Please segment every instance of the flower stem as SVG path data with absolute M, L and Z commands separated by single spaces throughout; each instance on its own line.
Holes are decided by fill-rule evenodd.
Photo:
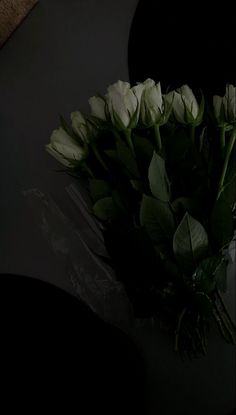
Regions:
M 225 340 L 227 343 L 231 343 L 231 341 L 228 335 L 225 330 L 225 328 L 222 322 L 221 315 L 220 317 L 219 312 L 216 307 L 217 306 L 214 306 L 213 311 L 213 315 L 214 317 L 220 332 L 222 336 Z
M 191 358 L 196 358 L 198 354 L 197 345 L 196 347 L 195 341 L 193 337 L 193 333 L 191 333 L 191 327 L 183 327 L 183 330 L 188 337 L 189 339 L 190 345 L 189 343 L 189 348 L 190 349 L 186 350 L 190 358 L 191 355 Z
M 196 336 L 198 341 L 199 347 L 200 347 L 203 354 L 205 355 L 207 354 L 207 350 L 206 350 L 204 342 L 204 339 L 198 327 L 196 327 L 195 330 Z M 200 349 L 199 350 L 200 352 Z
M 228 165 L 231 153 L 235 142 L 236 136 L 236 128 L 233 129 L 227 148 L 224 162 L 223 167 L 222 173 L 220 179 L 217 196 L 217 200 L 218 200 L 223 190 L 224 183 Z
M 225 127 L 221 127 L 220 130 L 220 146 L 222 154 L 223 157 L 225 145 Z
M 125 130 L 124 131 L 125 135 L 127 142 L 127 143 L 133 154 L 135 157 L 135 152 L 132 140 L 132 131 L 131 129 L 127 129 Z
M 195 147 L 195 126 L 191 125 L 190 126 L 190 135 L 191 141 L 194 147 Z
M 114 128 L 110 131 L 114 134 L 115 139 L 118 141 L 121 139 L 119 132 Z
M 178 320 L 177 327 L 175 333 L 175 345 L 174 349 L 177 353 L 179 349 L 179 338 L 180 330 L 183 318 L 187 310 L 186 307 L 185 307 L 180 314 Z
M 84 168 L 92 179 L 93 178 L 95 177 L 92 171 L 86 162 L 83 163 Z
M 159 125 L 158 124 L 154 124 L 153 127 L 155 135 L 156 147 L 157 152 L 160 152 L 162 148 L 162 143 L 161 138 Z
M 101 157 L 97 148 L 96 144 L 94 142 L 91 146 L 95 156 L 98 161 L 103 168 L 107 171 L 109 171 L 109 170 L 105 163 Z
M 218 289 L 216 293 L 222 307 L 223 311 L 227 317 L 228 320 L 235 331 L 236 333 L 236 326 L 231 317 L 229 312 L 228 311 L 221 295 L 219 291 L 218 292 Z
M 225 306 L 223 300 L 218 292 L 217 291 L 218 300 L 220 301 L 220 305 L 217 301 L 217 296 L 215 299 L 214 303 L 215 311 L 214 315 L 215 317 L 221 332 L 223 335 L 226 341 L 231 344 L 236 344 L 235 329 L 234 323 L 233 323 Z

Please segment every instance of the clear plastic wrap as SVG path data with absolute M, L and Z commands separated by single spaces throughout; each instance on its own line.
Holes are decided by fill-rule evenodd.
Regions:
M 74 205 L 75 210 L 70 210 L 70 214 L 66 213 L 62 210 L 51 196 L 43 194 L 39 189 L 30 189 L 24 192 L 32 209 L 35 213 L 35 219 L 39 227 L 43 233 L 53 252 L 59 255 L 63 255 L 66 263 L 65 270 L 65 278 L 70 280 L 73 293 L 82 301 L 88 305 L 97 315 L 105 321 L 113 324 L 125 330 L 132 328 L 135 322 L 132 306 L 128 298 L 123 284 L 117 280 L 113 269 L 102 259 L 108 256 L 105 246 L 101 226 L 92 214 L 89 199 L 83 189 L 80 185 L 72 184 L 65 188 L 68 196 L 69 202 Z
M 70 209 L 64 209 L 56 203 L 52 196 L 43 194 L 39 189 L 31 189 L 24 192 L 35 214 L 35 219 L 52 250 L 57 255 L 64 256 L 65 264 L 65 279 L 69 280 L 73 294 L 90 307 L 99 317 L 131 334 L 138 327 L 149 327 L 158 324 L 151 318 L 135 318 L 132 305 L 127 295 L 124 285 L 117 279 L 114 271 L 104 260 L 108 255 L 104 242 L 101 223 L 97 221 L 92 212 L 91 201 L 83 186 L 79 182 L 68 185 L 65 189 Z M 232 314 L 235 315 L 235 296 L 231 294 L 235 291 L 235 255 L 235 240 L 229 247 L 228 287 L 227 291 L 223 296 Z

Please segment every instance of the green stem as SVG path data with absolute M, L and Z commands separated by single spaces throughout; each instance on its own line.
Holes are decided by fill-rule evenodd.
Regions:
M 223 310 L 223 311 L 227 317 L 228 320 L 235 331 L 236 333 L 236 327 L 234 322 L 231 317 L 229 312 L 228 311 L 221 295 L 217 289 L 216 293 L 217 295 Z
M 215 303 L 214 303 L 216 314 L 214 314 L 215 317 L 220 329 L 222 334 L 223 334 L 226 341 L 231 344 L 235 344 L 234 332 L 232 334 L 231 327 L 229 327 L 229 322 L 225 320 L 224 311 L 222 314 L 222 311 L 217 303 L 217 299 L 215 299 Z
M 173 207 L 171 202 L 167 202 L 170 210 L 172 214 L 173 219 L 175 223 L 175 227 L 177 228 L 178 226 L 178 224 L 176 216 L 176 212 Z
M 184 327 L 184 330 L 189 339 L 189 340 L 191 344 L 191 349 L 187 350 L 188 355 L 189 354 L 191 354 L 192 357 L 190 358 L 196 358 L 198 354 L 197 348 L 195 342 L 195 341 L 191 332 L 191 329 L 187 327 Z
M 225 127 L 221 127 L 220 130 L 220 146 L 222 154 L 223 157 L 225 145 Z
M 130 129 L 126 129 L 125 131 L 124 129 L 125 138 L 126 136 L 127 143 L 133 154 L 135 157 L 135 152 L 132 140 L 132 130 Z
M 91 178 L 94 178 L 95 177 L 92 171 L 89 166 L 88 166 L 86 162 L 84 162 L 83 165 L 85 169 Z
M 162 148 L 162 142 L 161 138 L 159 125 L 155 124 L 154 123 L 153 127 L 155 135 L 156 147 L 157 152 L 160 152 Z
M 179 349 L 178 344 L 179 346 L 179 337 L 180 329 L 182 322 L 184 316 L 187 310 L 187 308 L 185 307 L 180 314 L 178 320 L 177 327 L 175 333 L 175 345 L 174 349 L 177 353 Z
M 222 173 L 220 178 L 217 196 L 217 200 L 218 200 L 222 192 L 224 184 L 226 174 L 230 157 L 235 141 L 236 137 L 236 128 L 234 128 L 231 135 L 227 148 L 224 163 Z
M 109 171 L 109 170 L 105 163 L 101 157 L 97 148 L 96 144 L 94 142 L 91 146 L 95 156 L 98 161 L 103 168 L 107 171 Z
M 191 125 L 190 126 L 190 135 L 191 141 L 194 147 L 195 147 L 195 126 Z
M 113 130 L 112 128 L 112 133 L 113 133 L 117 141 L 119 141 L 121 138 L 119 132 L 114 128 Z
M 225 333 L 225 328 L 219 315 L 219 313 L 216 307 L 217 306 L 214 306 L 213 311 L 213 315 L 214 317 L 220 332 L 222 336 L 225 340 L 227 343 L 231 343 L 231 342 L 226 332 Z
M 207 354 L 207 350 L 206 350 L 203 337 L 198 327 L 196 327 L 195 329 L 197 340 L 198 338 L 199 345 L 203 354 L 205 355 Z

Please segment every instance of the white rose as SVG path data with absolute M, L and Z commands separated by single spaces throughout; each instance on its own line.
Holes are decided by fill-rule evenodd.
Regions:
M 235 123 L 236 121 L 236 89 L 233 85 L 227 84 L 226 87 L 226 92 L 224 96 L 225 97 L 215 96 L 213 98 L 213 105 L 215 117 L 219 126 L 224 126 Z
M 52 134 L 50 139 L 50 143 L 46 146 L 46 150 L 62 164 L 68 167 L 72 167 L 74 164 L 74 162 L 81 162 L 86 156 L 86 149 L 82 147 L 61 128 L 54 130 Z
M 82 113 L 78 111 L 76 111 L 71 113 L 72 128 L 75 133 L 76 134 L 81 138 L 83 142 L 88 143 L 89 143 L 89 139 L 92 133 L 91 127 L 89 127 Z
M 217 121 L 220 125 L 221 121 L 220 120 L 221 118 L 223 107 L 222 105 L 223 97 L 218 96 L 214 96 L 213 99 L 213 103 L 214 113 Z
M 144 88 L 141 99 L 140 112 L 140 118 L 141 124 L 148 127 L 152 125 L 157 124 L 161 125 L 167 122 L 172 104 L 172 98 L 174 94 L 170 93 L 166 95 L 168 96 L 162 95 L 160 82 L 156 84 L 152 79 L 147 79 L 143 84 Z
M 173 112 L 176 119 L 179 123 L 197 125 L 201 122 L 203 113 L 204 105 L 203 100 L 200 107 L 199 106 L 197 101 L 191 89 L 187 85 L 183 85 L 182 87 L 173 92 Z
M 104 121 L 106 121 L 105 104 L 105 99 L 101 99 L 103 98 L 96 96 L 94 96 L 89 99 L 89 103 L 91 110 L 91 114 L 96 117 Z
M 124 82 L 119 80 L 119 81 L 112 85 L 108 86 L 108 91 L 106 95 L 106 99 L 111 119 L 113 124 L 117 129 L 122 130 L 133 128 L 136 126 L 139 118 L 140 107 L 140 103 L 142 92 L 144 88 L 142 84 L 138 84 L 137 86 L 131 88 L 129 82 Z

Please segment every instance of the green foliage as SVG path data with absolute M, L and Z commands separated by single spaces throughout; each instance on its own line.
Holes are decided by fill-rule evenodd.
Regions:
M 157 317 L 175 332 L 175 345 L 194 351 L 205 351 L 205 322 L 213 316 L 225 338 L 232 339 L 230 319 L 219 296 L 219 292 L 225 292 L 227 285 L 227 270 L 228 262 L 224 255 L 224 250 L 232 240 L 236 227 L 236 146 L 233 135 L 235 124 L 226 125 L 225 148 L 220 143 L 219 131 L 214 124 L 216 121 L 206 106 L 202 95 L 198 119 L 194 121 L 190 109 L 185 113 L 191 125 L 186 125 L 176 122 L 175 118 L 170 116 L 169 122 L 164 125 L 152 125 L 146 129 L 138 120 L 138 106 L 131 116 L 129 126 L 126 130 L 121 118 L 117 113 L 109 114 L 109 109 L 106 104 L 107 121 L 101 120 L 91 115 L 85 118 L 94 133 L 95 153 L 92 142 L 87 144 L 87 157 L 78 168 L 89 180 L 89 193 L 94 204 L 93 212 L 97 218 L 103 222 L 105 232 L 109 233 L 106 246 L 117 275 L 123 282 L 137 314 L 141 316 L 146 315 L 146 309 L 151 316 Z M 60 117 L 62 128 L 79 143 L 81 140 L 63 118 Z M 153 145 L 155 128 L 160 132 L 160 146 L 157 154 Z M 231 148 L 228 140 L 231 136 Z
M 207 255 L 208 249 L 208 237 L 206 232 L 203 226 L 196 220 L 190 215 L 186 213 L 183 218 L 176 231 L 174 235 L 173 242 L 173 250 L 175 254 L 176 259 L 181 265 L 184 270 L 188 272 L 194 270 L 201 260 Z
M 154 243 L 158 244 L 170 244 L 175 230 L 175 221 L 172 212 L 168 203 L 155 199 L 146 195 L 144 195 L 142 200 L 140 212 L 140 219 L 141 225 L 145 227 L 149 236 Z
M 195 284 L 197 291 L 201 291 L 205 293 L 209 294 L 217 288 L 224 292 L 226 288 L 226 278 L 227 262 L 220 256 L 212 256 L 203 260 L 196 269 L 194 273 L 192 278 Z
M 126 171 L 129 177 L 132 178 L 139 178 L 139 172 L 138 168 L 137 163 L 129 147 L 124 143 L 120 140 L 117 143 L 117 149 L 116 147 L 117 156 L 123 166 L 124 171 Z
M 176 199 L 172 202 L 172 207 L 176 215 L 183 217 L 183 216 L 186 212 L 193 216 L 199 215 L 199 209 L 200 209 L 199 205 L 199 201 L 192 198 L 185 197 L 181 197 Z
M 106 197 L 110 195 L 111 193 L 111 186 L 108 181 L 97 179 L 89 179 L 89 188 L 90 194 L 94 202 L 98 201 L 98 200 Z
M 161 201 L 165 202 L 169 202 L 170 200 L 170 185 L 166 171 L 164 159 L 159 156 L 156 152 L 154 152 L 149 168 L 148 175 L 150 187 L 152 193 L 154 197 L 155 197 Z
M 127 215 L 132 212 L 135 207 L 137 202 L 136 203 L 135 193 L 132 188 L 128 181 L 127 183 L 121 183 L 117 184 L 115 188 L 112 192 L 112 195 L 113 199 L 122 211 L 123 213 Z
M 136 156 L 139 169 L 142 173 L 142 177 L 147 174 L 147 172 L 153 156 L 154 148 L 151 142 L 148 138 L 139 136 L 140 135 L 134 135 L 133 142 Z
M 121 212 L 119 208 L 115 202 L 112 197 L 106 197 L 97 201 L 93 207 L 93 211 L 97 218 L 103 221 L 108 221 L 117 220 L 121 216 Z

